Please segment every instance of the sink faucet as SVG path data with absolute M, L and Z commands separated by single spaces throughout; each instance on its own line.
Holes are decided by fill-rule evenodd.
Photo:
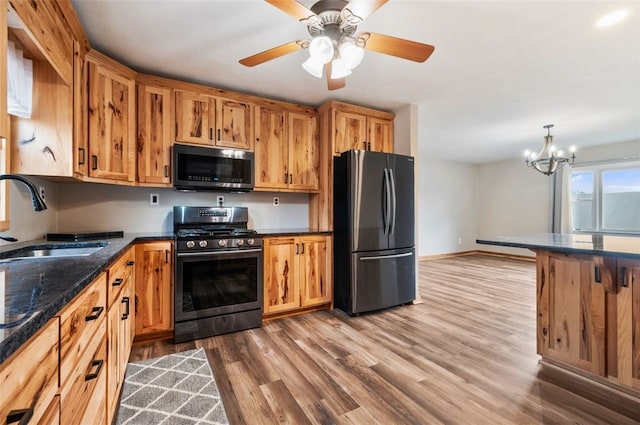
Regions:
M 0 180 L 14 180 L 19 181 L 26 185 L 30 193 L 32 199 L 33 207 L 35 211 L 42 211 L 48 208 L 47 207 L 43 199 L 41 198 L 35 185 L 31 182 L 25 178 L 19 175 L 11 174 L 0 174 Z

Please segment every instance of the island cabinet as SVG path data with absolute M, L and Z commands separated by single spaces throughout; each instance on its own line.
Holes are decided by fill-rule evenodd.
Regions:
M 317 133 L 317 118 L 315 112 L 297 112 L 284 110 L 279 107 L 271 107 L 267 105 L 256 105 L 255 110 L 255 184 L 256 190 L 275 190 L 305 192 L 313 192 L 318 190 L 319 178 L 319 149 Z
M 144 77 L 138 76 L 137 96 L 137 136 L 136 140 L 137 162 L 137 182 L 142 186 L 171 186 L 171 149 L 174 139 L 172 122 L 173 114 L 173 96 L 171 88 L 146 83 Z
M 59 334 L 60 328 L 58 319 L 54 318 L 44 325 L 42 329 L 0 366 L 0 389 L 2 396 L 0 400 L 0 424 L 10 424 L 25 423 L 31 415 L 31 424 L 53 424 L 60 423 L 59 412 L 59 399 L 56 395 L 59 385 L 58 376 Z
M 251 102 L 225 98 L 181 89 L 175 89 L 175 105 L 176 141 L 188 143 L 243 150 L 253 150 L 253 106 Z
M 135 260 L 135 248 L 132 247 L 109 267 L 108 272 L 107 290 L 108 294 L 107 337 L 108 350 L 106 367 L 107 371 L 107 423 L 111 424 L 118 407 L 119 396 L 123 384 L 127 364 L 131 350 L 135 329 L 134 309 L 132 304 L 135 296 L 135 274 L 134 270 Z
M 266 318 L 284 314 L 289 314 L 322 306 L 329 306 L 332 300 L 332 281 L 331 236 L 310 236 L 264 238 L 264 308 L 263 313 Z
M 135 300 L 135 334 L 136 340 L 142 340 L 172 336 L 173 326 L 173 290 L 172 283 L 173 245 L 171 241 L 139 243 L 135 247 L 136 253 Z
M 88 142 L 89 156 L 88 173 L 89 177 L 131 184 L 135 183 L 135 125 L 136 121 L 135 98 L 135 72 L 119 63 L 92 49 L 86 56 L 88 72 Z
M 621 384 L 640 391 L 640 260 L 617 259 L 617 273 L 619 290 L 616 299 L 617 318 L 616 322 L 617 336 L 617 346 L 615 351 L 617 355 L 617 379 Z

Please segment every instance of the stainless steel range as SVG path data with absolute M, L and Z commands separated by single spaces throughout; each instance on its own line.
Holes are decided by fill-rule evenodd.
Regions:
M 263 261 L 262 240 L 254 230 L 247 229 L 248 209 L 241 207 L 209 207 L 175 206 L 174 211 L 174 231 L 176 235 L 175 282 L 175 342 L 182 342 L 261 326 L 263 297 Z

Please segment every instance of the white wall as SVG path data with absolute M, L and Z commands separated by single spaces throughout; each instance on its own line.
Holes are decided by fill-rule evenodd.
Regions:
M 182 193 L 169 188 L 146 188 L 87 183 L 60 183 L 59 188 L 60 207 L 58 217 L 59 232 L 86 231 L 108 231 L 123 230 L 127 232 L 172 232 L 173 223 L 172 209 L 174 205 L 213 206 L 217 205 L 217 195 L 223 195 L 225 199 L 224 206 L 245 206 L 249 208 L 249 227 L 258 229 L 273 228 L 289 229 L 296 228 L 306 228 L 308 224 L 308 194 L 254 192 L 243 194 L 219 193 Z M 150 193 L 159 193 L 160 206 L 149 206 Z M 280 206 L 276 207 L 271 204 L 274 196 L 279 197 Z
M 420 217 L 419 256 L 426 256 L 472 250 L 475 249 L 475 239 L 478 227 L 477 172 L 477 165 L 426 157 L 421 157 L 420 162 L 420 169 L 418 175 L 420 187 L 420 193 L 418 203 L 418 210 Z M 459 238 L 463 239 L 462 244 L 458 243 Z
M 1 233 L 4 236 L 16 237 L 20 241 L 25 241 L 42 238 L 47 233 L 57 232 L 57 224 L 59 203 L 58 194 L 58 184 L 41 179 L 27 176 L 28 179 L 37 186 L 43 186 L 45 189 L 45 202 L 47 205 L 47 210 L 37 212 L 33 210 L 32 201 L 26 186 L 19 182 L 9 180 L 10 190 L 9 196 L 10 208 L 9 218 L 10 222 L 10 230 Z M 12 243 L 0 240 L 0 245 L 7 245 Z

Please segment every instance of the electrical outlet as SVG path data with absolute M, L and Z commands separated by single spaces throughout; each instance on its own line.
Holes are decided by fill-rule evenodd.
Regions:
M 279 197 L 273 197 L 273 206 L 278 206 L 280 205 L 279 201 Z
M 156 206 L 160 205 L 159 200 L 159 194 L 157 193 L 151 193 L 150 195 L 150 199 L 149 204 L 152 206 Z
M 38 188 L 39 194 L 43 201 L 44 199 L 45 201 L 45 187 L 43 186 L 39 186 Z
M 219 207 L 222 207 L 224 203 L 224 196 L 220 195 L 219 195 L 217 197 L 217 202 Z
M 462 239 L 460 236 L 458 239 L 458 244 L 461 245 L 462 243 Z

